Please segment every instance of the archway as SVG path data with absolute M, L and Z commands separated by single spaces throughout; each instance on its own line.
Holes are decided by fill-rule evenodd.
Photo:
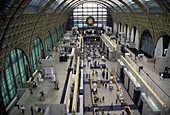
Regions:
M 40 39 L 37 37 L 34 41 L 34 43 L 32 49 L 31 64 L 32 69 L 31 67 L 32 71 L 32 73 L 38 68 L 38 64 L 41 60 L 42 59 L 44 58 L 44 52 L 43 45 Z
M 129 28 L 127 24 L 125 24 L 124 29 L 125 34 L 126 36 L 126 40 L 130 41 L 129 40 Z
M 123 27 L 122 29 L 122 23 L 120 21 L 119 26 L 119 33 L 122 32 Z
M 152 58 L 153 56 L 153 52 L 154 44 L 152 40 L 152 37 L 149 31 L 150 30 L 145 30 L 142 34 L 140 44 L 140 52 L 146 54 L 144 55 L 148 58 Z
M 158 41 L 157 42 L 155 49 L 154 58 L 158 57 L 159 56 L 163 57 L 167 56 L 165 57 L 170 56 L 169 53 L 170 55 L 170 36 L 165 35 L 161 37 L 160 37 Z
M 2 79 L 1 91 L 2 97 L 4 104 L 4 105 L 7 109 L 7 107 L 15 98 L 17 93 L 17 88 L 19 88 L 23 87 L 23 83 L 27 81 L 29 79 L 30 75 L 30 70 L 27 58 L 25 54 L 22 50 L 18 49 L 13 49 L 15 50 L 12 50 L 9 56 L 5 65 L 3 74 Z
M 136 39 L 136 26 L 134 26 L 131 31 L 131 36 L 130 39 L 131 37 L 130 41 L 134 43 Z
M 116 34 L 117 32 L 117 24 L 114 20 L 113 26 L 114 30 L 113 28 L 113 33 Z
M 135 42 L 135 49 L 137 49 L 138 51 L 139 47 L 139 35 L 138 30 L 136 26 L 133 26 L 133 27 L 131 31 L 131 36 L 129 41 L 133 42 L 134 44 Z

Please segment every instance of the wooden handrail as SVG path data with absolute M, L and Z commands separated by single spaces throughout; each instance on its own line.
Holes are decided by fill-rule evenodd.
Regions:
M 130 115 L 134 115 L 133 114 L 129 106 L 125 106 L 124 109 L 128 109 L 130 113 Z
M 76 110 L 75 112 L 76 108 L 76 102 L 77 98 L 76 100 L 77 96 L 78 82 L 79 70 L 79 66 L 80 58 L 78 55 L 77 62 L 76 75 L 74 89 L 73 99 L 72 110 L 72 115 L 75 115 Z
M 98 108 L 94 108 L 94 115 L 96 115 L 96 109 L 98 112 Z
M 103 34 L 103 35 L 108 42 L 112 45 L 112 47 L 116 48 L 116 46 L 112 44 L 112 42 L 107 38 L 105 34 Z

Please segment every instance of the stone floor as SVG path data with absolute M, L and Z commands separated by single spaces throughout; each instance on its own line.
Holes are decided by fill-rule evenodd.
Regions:
M 26 109 L 25 113 L 26 115 L 30 115 L 30 108 L 32 105 L 39 104 L 60 104 L 61 96 L 62 94 L 65 81 L 67 72 L 67 68 L 69 64 L 70 61 L 64 62 L 59 62 L 58 54 L 54 53 L 52 58 L 56 59 L 55 60 L 56 67 L 57 71 L 55 74 L 57 78 L 60 82 L 59 83 L 59 90 L 54 90 L 53 81 L 52 83 L 50 79 L 44 79 L 44 81 L 39 83 L 37 88 L 33 90 L 33 94 L 30 94 L 30 95 L 24 105 Z M 95 95 L 100 98 L 105 95 L 105 101 L 103 102 L 98 102 L 99 112 L 100 115 L 101 115 L 101 108 L 103 107 L 105 111 L 105 115 L 106 115 L 109 110 L 112 115 L 116 114 L 120 115 L 123 108 L 120 104 L 119 100 L 117 104 L 115 102 L 117 95 L 116 97 L 117 88 L 114 83 L 114 90 L 111 91 L 103 86 L 100 87 L 102 88 L 98 88 L 98 93 Z M 170 90 L 168 90 L 170 85 L 170 79 L 162 80 L 160 80 L 159 75 L 155 73 L 150 69 L 153 65 L 154 64 L 145 63 L 141 60 L 136 63 L 143 64 L 144 68 L 152 77 L 165 92 L 170 95 Z M 91 95 L 90 84 L 89 79 L 85 77 L 84 80 L 84 106 L 87 107 L 90 103 L 91 109 L 90 111 L 85 111 L 84 115 L 92 115 L 93 113 L 92 100 Z M 139 113 L 130 97 L 124 87 L 119 81 L 119 79 L 118 78 L 118 83 L 123 91 L 124 96 L 128 106 L 130 106 L 134 115 L 139 115 Z M 101 59 L 100 59 L 99 63 L 106 64 L 109 72 L 112 68 L 116 70 L 117 66 L 117 61 L 116 63 L 113 59 L 112 61 L 107 60 L 106 62 L 101 61 Z M 21 111 L 14 107 L 10 113 L 10 115 L 22 115 Z M 46 101 L 41 101 L 39 100 L 40 96 L 39 92 L 43 90 L 44 92 L 46 97 Z M 87 65 L 84 69 L 84 74 L 88 73 L 93 71 Z M 87 59 L 86 52 L 84 52 L 84 61 L 85 65 L 87 63 Z M 102 70 L 98 69 L 95 69 L 99 72 L 99 76 L 103 75 L 101 74 Z M 96 83 L 97 78 L 96 76 L 92 76 L 92 77 Z M 113 103 L 113 109 L 110 109 L 110 105 L 112 101 Z M 104 81 L 108 82 L 109 81 L 100 77 Z M 116 78 L 116 74 L 114 74 L 114 78 Z M 97 53 L 96 51 L 97 55 L 99 55 L 98 51 Z M 88 50 L 83 50 L 86 51 Z M 109 77 L 110 79 L 110 74 Z

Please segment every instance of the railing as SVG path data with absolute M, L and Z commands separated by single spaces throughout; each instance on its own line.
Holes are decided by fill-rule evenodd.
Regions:
M 75 115 L 76 113 L 76 108 L 77 98 L 78 84 L 79 68 L 80 63 L 79 65 L 80 60 L 80 56 L 78 56 L 77 61 L 76 75 L 75 82 L 74 91 L 73 98 L 72 111 L 72 115 Z
M 60 102 L 60 104 L 63 104 L 64 102 L 65 96 L 67 89 L 68 82 L 70 74 L 70 70 L 69 72 L 68 70 L 65 83 L 62 95 Z M 70 65 L 68 66 L 72 67 L 73 56 L 70 61 Z
M 165 111 L 166 105 L 164 103 L 158 96 L 151 88 L 146 82 L 138 73 L 131 65 L 122 55 L 121 57 L 127 64 L 132 70 L 141 81 L 151 93 L 158 101 L 161 105 L 163 107 L 162 111 L 162 115 L 166 114 L 165 113 Z

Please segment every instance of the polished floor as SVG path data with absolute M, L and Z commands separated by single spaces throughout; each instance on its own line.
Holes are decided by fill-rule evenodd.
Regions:
M 103 79 L 102 74 L 102 71 L 105 69 L 94 69 L 95 72 L 96 70 L 99 74 L 99 78 L 102 79 L 103 82 L 107 83 L 107 88 L 101 84 L 101 87 L 96 89 L 98 89 L 96 96 L 100 98 L 99 99 L 101 98 L 101 102 L 99 101 L 97 102 L 99 110 L 99 115 L 103 114 L 101 112 L 101 110 L 103 106 L 105 115 L 106 115 L 109 111 L 111 115 L 115 114 L 119 115 L 121 114 L 123 109 L 124 109 L 124 106 L 121 105 L 120 100 L 119 102 L 118 100 L 116 104 L 117 95 L 117 88 L 115 84 L 113 84 L 114 88 L 111 92 L 109 89 L 110 82 L 110 75 L 109 75 L 107 80 L 106 77 Z M 92 115 L 93 113 L 92 101 L 93 100 L 88 98 L 90 97 L 92 98 L 91 95 L 89 78 L 87 77 L 85 77 L 84 81 L 85 91 L 85 95 L 84 93 L 85 99 L 85 107 L 87 108 L 89 105 L 90 103 L 91 107 L 90 111 L 86 110 L 85 113 L 85 115 Z M 118 78 L 118 83 L 120 86 L 123 92 L 123 95 L 127 103 L 126 107 L 127 106 L 130 106 L 134 115 L 140 115 L 140 114 L 137 109 L 137 106 L 135 105 L 130 97 L 122 84 L 122 82 L 121 84 Z M 113 61 L 114 60 L 110 61 L 106 59 L 106 62 L 103 62 L 100 57 L 99 59 L 95 58 L 93 62 L 93 59 L 90 63 L 94 63 L 96 61 L 100 63 L 98 64 L 106 64 L 107 69 L 108 67 L 108 72 L 110 72 L 112 68 L 113 69 L 116 70 L 117 66 L 117 62 Z M 88 64 L 87 61 L 87 52 L 85 52 L 84 55 L 84 62 L 86 65 L 86 67 L 84 69 L 84 73 L 86 76 L 86 73 L 92 73 L 93 69 L 90 69 L 89 63 Z M 98 78 L 95 73 L 93 77 L 93 75 L 91 75 L 95 83 L 97 83 L 97 80 Z M 97 56 L 99 57 L 100 55 L 97 49 L 98 48 L 95 48 Z M 112 102 L 113 103 L 113 107 L 111 110 L 110 106 Z M 116 73 L 113 74 L 114 78 L 116 79 Z M 103 102 L 102 99 L 103 95 L 105 98 L 105 100 Z M 86 46 L 84 50 L 85 51 L 87 51 Z M 91 53 L 91 56 L 93 56 L 93 53 Z M 106 73 L 106 68 L 105 71 Z
M 60 104 L 61 97 L 63 92 L 64 85 L 67 73 L 67 69 L 69 65 L 70 59 L 66 62 L 59 62 L 59 57 L 58 53 L 54 52 L 53 55 L 53 57 L 48 58 L 50 59 L 54 59 L 54 64 L 56 65 L 57 73 L 53 73 L 56 75 L 56 80 L 59 80 L 59 90 L 54 90 L 54 86 L 52 81 L 50 80 L 52 79 L 44 79 L 43 82 L 39 82 L 37 88 L 33 89 L 33 94 L 30 94 L 30 95 L 27 99 L 25 103 L 23 104 L 25 107 L 26 108 L 25 115 L 29 115 L 31 114 L 30 107 L 33 106 L 43 104 Z M 10 115 L 22 115 L 21 110 L 17 109 L 17 107 L 13 107 L 15 108 L 10 112 Z M 40 93 L 42 90 L 45 94 L 45 101 L 40 101 Z M 56 113 L 60 113 L 60 109 L 55 109 L 59 111 Z M 39 107 L 43 109 L 45 108 L 41 107 Z

